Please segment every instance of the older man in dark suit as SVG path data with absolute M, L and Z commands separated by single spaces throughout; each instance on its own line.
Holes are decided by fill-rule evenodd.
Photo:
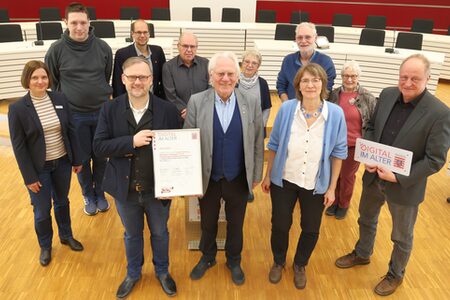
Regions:
M 136 20 L 131 25 L 131 33 L 134 43 L 126 47 L 116 50 L 114 62 L 114 69 L 112 81 L 113 91 L 113 96 L 118 97 L 126 92 L 125 86 L 122 82 L 121 76 L 122 74 L 122 65 L 129 57 L 140 56 L 144 57 L 151 63 L 153 71 L 153 81 L 152 90 L 153 94 L 161 98 L 165 99 L 162 78 L 162 70 L 163 66 L 166 61 L 165 55 L 162 48 L 160 46 L 148 44 L 150 35 L 149 26 L 144 20 Z
M 390 260 L 388 273 L 374 289 L 375 293 L 385 296 L 393 293 L 403 280 L 406 266 L 412 250 L 414 226 L 417 218 L 419 205 L 424 199 L 427 177 L 439 171 L 445 163 L 450 141 L 450 109 L 425 89 L 430 76 L 430 64 L 427 58 L 421 54 L 414 54 L 403 61 L 400 67 L 400 73 L 398 87 L 391 87 L 384 89 L 380 95 L 379 100 L 365 136 L 366 139 L 406 150 L 412 151 L 413 155 L 410 175 L 406 176 L 394 173 L 381 166 L 367 165 L 363 178 L 363 189 L 361 197 L 359 210 L 360 216 L 358 221 L 360 233 L 358 241 L 353 252 L 336 260 L 336 265 L 341 268 L 346 268 L 370 263 L 370 257 L 373 251 L 379 213 L 383 204 L 387 202 L 392 219 L 392 231 L 391 238 L 394 244 Z
M 240 266 L 243 243 L 243 226 L 248 194 L 257 184 L 261 180 L 263 164 L 263 127 L 262 114 L 259 100 L 255 97 L 243 94 L 235 88 L 240 72 L 236 56 L 230 52 L 222 52 L 216 54 L 211 58 L 208 69 L 213 88 L 193 95 L 188 102 L 186 119 L 184 124 L 184 128 L 200 128 L 201 140 L 202 163 L 203 196 L 200 200 L 201 226 L 202 231 L 200 243 L 200 249 L 203 254 L 199 262 L 193 269 L 190 275 L 191 279 L 200 279 L 205 273 L 207 269 L 215 265 L 216 261 L 217 248 L 216 239 L 220 206 L 220 199 L 224 198 L 227 223 L 227 232 L 225 248 L 228 268 L 230 269 L 233 282 L 238 285 L 243 284 L 245 279 L 244 274 Z
M 151 243 L 155 273 L 165 293 L 171 296 L 176 294 L 176 284 L 168 272 L 169 260 L 168 252 L 169 236 L 167 225 L 171 201 L 156 199 L 154 195 L 153 156 L 151 142 L 155 129 L 174 129 L 179 127 L 179 113 L 174 105 L 149 93 L 152 82 L 151 66 L 146 59 L 139 57 L 130 57 L 123 65 L 122 80 L 128 92 L 105 104 L 101 111 L 97 128 L 94 139 L 94 150 L 96 155 L 109 158 L 106 168 L 103 184 L 104 190 L 114 197 L 117 209 L 125 229 L 125 243 L 127 262 L 127 275 L 117 291 L 117 298 L 124 298 L 131 292 L 136 282 L 140 279 L 144 257 L 143 253 L 144 245 L 143 240 L 144 216 L 145 214 L 151 235 Z

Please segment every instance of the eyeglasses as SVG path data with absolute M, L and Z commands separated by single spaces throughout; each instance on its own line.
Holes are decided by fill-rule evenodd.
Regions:
M 218 76 L 220 78 L 226 77 L 225 76 L 226 74 L 228 78 L 234 78 L 236 75 L 236 73 L 232 72 L 214 72 L 214 74 Z
M 180 44 L 179 44 L 179 47 L 180 45 L 183 49 L 187 50 L 190 49 L 195 50 L 197 47 L 197 45 Z
M 259 64 L 258 62 L 254 61 L 244 60 L 243 63 L 247 65 L 256 66 L 260 65 Z
M 305 40 L 310 40 L 314 37 L 310 35 L 303 36 L 299 35 L 300 36 L 296 36 L 296 40 L 300 40 L 298 41 Z
M 346 74 L 342 75 L 342 78 L 346 80 L 350 79 L 354 80 L 359 77 L 357 76 L 359 75 L 351 75 Z
M 152 75 L 129 75 L 123 74 L 130 82 L 134 82 L 138 79 L 142 82 L 144 83 L 148 81 L 151 76 L 152 78 Z
M 309 85 L 311 83 L 314 85 L 316 85 L 320 83 L 321 83 L 321 79 L 319 78 L 314 78 L 312 79 L 302 79 L 301 78 L 300 83 L 304 85 Z
M 149 35 L 149 32 L 147 31 L 134 31 L 133 34 L 135 34 L 139 36 L 142 35 Z
M 416 84 L 422 81 L 424 79 L 422 78 L 416 77 L 400 76 L 400 81 L 403 82 L 407 82 L 409 78 L 414 84 Z

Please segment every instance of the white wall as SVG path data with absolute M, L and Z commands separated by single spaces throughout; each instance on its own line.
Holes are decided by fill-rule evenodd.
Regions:
M 192 7 L 211 7 L 211 21 L 216 22 L 221 22 L 222 7 L 235 8 L 239 8 L 241 11 L 241 22 L 255 22 L 256 8 L 256 0 L 187 0 L 170 0 L 171 20 L 182 21 L 192 21 Z

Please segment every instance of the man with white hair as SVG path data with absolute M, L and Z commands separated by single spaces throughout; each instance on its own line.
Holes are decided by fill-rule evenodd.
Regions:
M 296 29 L 296 41 L 299 51 L 287 55 L 283 60 L 280 72 L 279 72 L 276 84 L 277 91 L 279 96 L 282 101 L 295 98 L 295 90 L 293 84 L 294 78 L 300 68 L 304 65 L 310 63 L 316 63 L 323 67 L 327 74 L 328 82 L 327 89 L 331 92 L 336 76 L 336 70 L 331 57 L 315 50 L 315 44 L 317 37 L 316 27 L 313 23 L 307 22 L 301 22 Z
M 200 128 L 201 139 L 202 163 L 203 197 L 199 198 L 202 230 L 200 245 L 202 257 L 190 274 L 191 279 L 196 280 L 201 278 L 209 268 L 216 264 L 217 245 L 216 241 L 220 204 L 220 200 L 224 198 L 227 223 L 227 232 L 225 249 L 227 261 L 226 265 L 230 269 L 232 279 L 235 284 L 240 285 L 244 283 L 245 277 L 240 265 L 243 242 L 243 226 L 248 194 L 258 183 L 262 179 L 263 159 L 263 125 L 261 109 L 259 100 L 254 96 L 242 93 L 235 87 L 238 80 L 240 71 L 236 56 L 231 52 L 219 52 L 212 57 L 208 67 L 212 88 L 192 96 L 189 100 L 184 128 Z

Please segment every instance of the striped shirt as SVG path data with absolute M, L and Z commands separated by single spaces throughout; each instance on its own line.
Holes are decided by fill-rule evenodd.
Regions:
M 46 161 L 53 160 L 60 158 L 67 154 L 64 143 L 61 131 L 61 125 L 52 102 L 47 93 L 45 96 L 41 98 L 31 96 L 32 102 L 35 108 L 42 126 L 43 127 L 44 137 L 46 148 Z

